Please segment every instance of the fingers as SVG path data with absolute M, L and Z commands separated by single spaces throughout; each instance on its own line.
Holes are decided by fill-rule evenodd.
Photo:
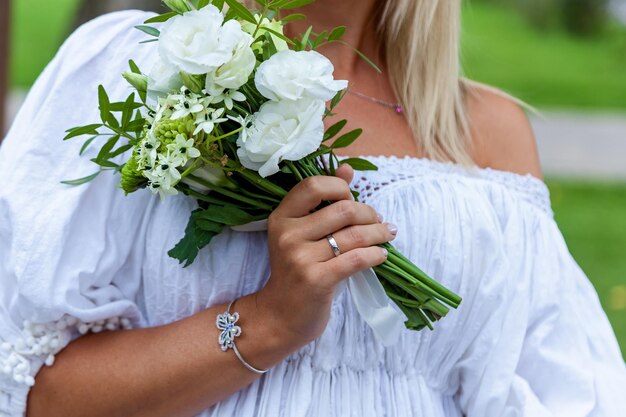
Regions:
M 304 179 L 293 188 L 282 201 L 275 211 L 279 216 L 295 218 L 306 216 L 313 210 L 323 201 L 334 201 L 347 200 L 354 201 L 348 185 L 344 179 L 336 177 L 324 176 L 316 176 Z
M 333 203 L 329 206 L 319 210 L 308 216 L 307 221 L 302 223 L 300 228 L 302 234 L 307 240 L 316 241 L 330 234 L 350 226 L 357 225 L 379 224 L 381 219 L 376 210 L 366 204 L 348 200 L 344 200 Z
M 343 229 L 337 232 L 332 235 L 341 253 L 343 254 L 359 248 L 365 248 L 378 245 L 389 242 L 395 239 L 397 232 L 396 225 L 388 224 L 379 224 L 363 226 L 355 226 Z M 326 261 L 335 257 L 328 239 L 325 237 L 316 243 L 315 253 L 318 254 L 321 261 Z
M 382 264 L 387 258 L 388 254 L 386 250 L 377 246 L 354 249 L 330 260 L 324 264 L 328 272 L 328 279 L 332 281 L 331 285 L 335 285 L 348 277 L 366 269 Z
M 352 167 L 351 166 L 346 164 L 342 164 L 336 169 L 335 174 L 338 177 L 342 179 L 347 183 L 350 184 L 352 180 L 354 175 L 354 171 Z

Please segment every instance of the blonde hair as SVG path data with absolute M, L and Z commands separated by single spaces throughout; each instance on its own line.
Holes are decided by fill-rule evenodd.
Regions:
M 471 140 L 465 95 L 472 83 L 461 78 L 460 51 L 460 18 L 461 0 L 385 0 L 379 9 L 379 28 L 383 41 L 383 53 L 392 86 L 416 141 L 427 157 L 438 160 L 455 162 L 468 166 L 475 165 L 470 155 Z M 253 8 L 254 0 L 243 0 Z
M 470 153 L 470 132 L 465 99 L 467 83 L 461 78 L 460 51 L 460 0 L 387 0 L 381 10 L 379 25 L 384 42 L 384 51 L 389 77 L 398 99 L 404 108 L 405 116 L 417 142 L 427 156 L 434 159 L 473 165 Z

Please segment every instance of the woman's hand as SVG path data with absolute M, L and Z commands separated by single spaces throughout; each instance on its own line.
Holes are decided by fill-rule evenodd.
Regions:
M 337 177 L 319 176 L 305 179 L 290 192 L 268 219 L 268 240 L 272 273 L 266 287 L 257 294 L 257 302 L 262 314 L 269 315 L 282 339 L 295 347 L 299 347 L 320 336 L 328 323 L 333 295 L 338 284 L 356 272 L 381 264 L 387 259 L 386 250 L 376 246 L 394 239 L 397 230 L 395 226 L 381 223 L 382 219 L 372 207 L 354 201 L 348 185 L 353 173 L 349 166 L 342 166 L 337 172 Z M 327 238 L 331 233 L 334 237 L 341 251 L 340 256 L 335 256 Z M 334 201 L 332 205 L 311 213 L 323 201 Z

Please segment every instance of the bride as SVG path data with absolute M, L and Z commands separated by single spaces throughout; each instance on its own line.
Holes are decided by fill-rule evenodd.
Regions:
M 69 188 L 59 181 L 93 173 L 89 158 L 78 158 L 79 144 L 60 142 L 66 128 L 97 119 L 96 86 L 102 82 L 112 97 L 125 97 L 128 88 L 119 75 L 131 56 L 143 68 L 150 68 L 156 54 L 153 44 L 136 46 L 144 37 L 133 28 L 151 15 L 137 10 L 105 15 L 83 26 L 70 37 L 36 83 L 0 150 L 0 339 L 0 415 L 37 417 L 186 416 L 410 416 L 453 417 L 626 416 L 626 369 L 614 335 L 591 284 L 573 260 L 552 217 L 548 191 L 541 178 L 535 142 L 524 111 L 503 94 L 460 78 L 458 37 L 460 0 L 320 0 L 302 9 L 308 20 L 291 24 L 293 33 L 303 32 L 310 23 L 320 30 L 346 24 L 349 42 L 382 64 L 382 76 L 342 46 L 331 45 L 322 50 L 335 64 L 335 77 L 351 81 L 351 89 L 337 112 L 367 133 L 344 153 L 367 156 L 380 170 L 355 173 L 345 166 L 335 178 L 313 178 L 294 188 L 271 216 L 268 233 L 224 232 L 185 270 L 165 253 L 181 236 L 194 201 L 181 196 L 160 203 L 147 192 L 123 197 L 113 175 L 102 175 L 86 186 Z M 342 282 L 353 273 L 384 261 L 386 253 L 375 245 L 392 240 L 413 261 L 465 299 L 460 307 L 438 323 L 434 331 L 404 332 L 395 346 L 382 347 L 359 316 Z M 220 351 L 215 321 L 233 301 L 243 333 L 236 341 L 242 359 L 265 374 L 248 369 L 234 353 Z M 361 193 L 363 204 L 351 201 L 348 182 Z M 322 199 L 336 202 L 326 209 L 310 214 Z M 333 234 L 340 252 L 337 257 L 325 236 Z

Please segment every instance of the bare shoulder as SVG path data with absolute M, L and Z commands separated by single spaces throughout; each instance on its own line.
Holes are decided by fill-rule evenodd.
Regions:
M 478 86 L 469 86 L 467 97 L 468 113 L 474 148 L 473 152 L 475 161 L 482 167 L 487 167 L 522 174 L 530 174 L 542 179 L 542 175 L 535 137 L 526 113 L 515 101 L 494 89 Z

